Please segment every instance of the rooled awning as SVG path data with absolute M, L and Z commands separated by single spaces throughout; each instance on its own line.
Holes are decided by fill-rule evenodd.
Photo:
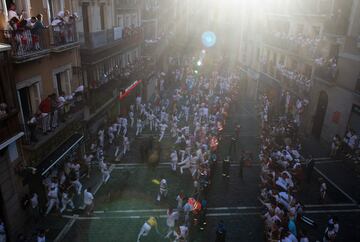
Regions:
M 73 135 L 68 139 L 57 149 L 46 158 L 36 167 L 37 173 L 43 176 L 52 168 L 66 157 L 66 155 L 77 148 L 81 142 L 83 140 L 84 136 L 78 133 L 76 133 Z
M 142 80 L 138 80 L 134 82 L 128 87 L 124 90 L 120 92 L 118 98 L 121 101 L 122 100 L 131 93 L 132 90 L 142 82 Z

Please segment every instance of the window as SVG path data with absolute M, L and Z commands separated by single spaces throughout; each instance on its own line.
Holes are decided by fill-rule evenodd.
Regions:
M 40 82 L 34 82 L 29 84 L 27 83 L 23 85 L 17 89 L 18 98 L 21 110 L 23 122 L 25 123 L 31 116 L 37 112 L 38 108 L 39 105 L 41 101 L 40 86 Z
M 360 72 L 359 72 L 356 84 L 356 88 L 355 91 L 359 93 L 360 93 Z
M 117 15 L 117 26 L 123 28 L 124 26 L 124 20 L 123 15 Z
M 105 30 L 105 4 L 101 4 L 100 7 L 100 24 L 101 30 Z
M 131 16 L 130 15 L 126 15 L 125 18 L 125 27 L 130 27 L 131 23 Z
M 61 72 L 56 73 L 55 75 L 56 87 L 57 91 L 57 95 L 60 95 L 61 93 L 65 93 L 65 95 L 70 95 L 71 93 L 71 84 L 70 79 L 71 73 L 69 69 L 68 70 Z
M 83 18 L 82 16 L 83 22 L 84 33 L 88 33 L 90 32 L 89 25 L 89 12 L 88 14 L 89 4 L 87 3 L 82 3 L 82 12 Z
M 312 26 L 312 31 L 313 37 L 316 37 L 320 35 L 320 26 Z
M 132 26 L 136 27 L 138 25 L 137 22 L 137 16 L 138 15 L 134 14 L 133 13 L 131 22 Z
M 302 24 L 298 24 L 296 27 L 296 34 L 302 34 L 304 31 L 304 25 Z

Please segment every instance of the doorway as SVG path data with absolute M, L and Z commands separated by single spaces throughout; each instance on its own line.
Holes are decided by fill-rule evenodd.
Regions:
M 328 96 L 326 92 L 325 91 L 321 91 L 319 97 L 316 112 L 314 118 L 312 132 L 313 136 L 319 139 L 321 135 L 322 130 L 328 103 Z

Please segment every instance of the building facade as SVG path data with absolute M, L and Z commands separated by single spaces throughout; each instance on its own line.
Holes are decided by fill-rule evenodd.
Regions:
M 1 58 L 0 65 L 0 219 L 5 223 L 6 234 L 7 238 L 12 239 L 21 231 L 26 220 L 26 213 L 23 209 L 22 204 L 22 199 L 28 191 L 28 188 L 22 184 L 22 178 L 18 175 L 23 165 L 23 157 L 21 140 L 24 135 L 20 128 L 18 119 L 19 109 L 16 94 L 16 89 L 11 63 L 11 46 L 2 44 L 0 46 L 0 54 Z
M 335 134 L 343 135 L 349 127 L 359 134 L 359 80 L 360 60 L 359 27 L 360 1 L 356 0 L 350 1 L 325 0 L 309 1 L 279 1 L 271 0 L 262 2 L 261 10 L 253 9 L 250 16 L 241 21 L 242 29 L 239 58 L 244 75 L 247 77 L 248 83 L 252 83 L 255 93 L 266 90 L 271 90 L 272 96 L 277 97 L 286 96 L 289 103 L 296 105 L 297 100 L 306 100 L 302 122 L 302 128 L 305 133 L 329 142 Z M 283 101 L 279 98 L 274 101 L 284 107 Z

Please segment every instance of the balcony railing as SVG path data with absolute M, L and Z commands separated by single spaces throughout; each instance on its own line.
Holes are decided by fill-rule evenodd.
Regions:
M 324 33 L 332 35 L 346 35 L 348 29 L 349 23 L 348 19 L 346 18 L 332 18 L 325 22 L 324 27 Z
M 121 30 L 122 29 L 115 28 L 110 30 L 106 30 L 90 33 L 85 34 L 84 36 L 85 47 L 91 49 L 98 48 L 112 44 L 116 44 L 121 45 L 120 48 L 125 47 L 132 44 L 141 42 L 143 38 L 143 33 L 142 28 L 139 27 L 131 29 L 126 28 Z
M 71 23 L 73 24 L 63 24 L 56 26 L 52 26 L 50 29 L 51 42 L 51 46 L 58 47 L 59 47 L 73 43 L 75 43 L 78 41 L 78 37 L 75 23 Z
M 75 24 L 64 24 L 56 26 L 51 26 L 48 28 L 39 29 L 35 30 L 31 29 L 5 30 L 1 31 L 0 41 L 10 44 L 12 48 L 12 55 L 15 61 L 25 61 L 29 59 L 38 58 L 42 57 L 44 55 L 48 54 L 51 48 L 56 48 L 67 45 L 71 43 L 76 43 L 78 40 L 76 29 Z
M 334 83 L 336 81 L 338 74 L 338 68 L 334 68 L 330 66 L 320 66 L 315 69 L 314 77 L 324 80 L 330 83 Z
M 130 71 L 130 69 L 118 71 L 115 70 L 114 73 L 107 75 L 107 81 L 102 85 L 96 88 L 89 89 L 89 97 L 87 101 L 88 104 L 92 113 L 100 108 L 107 102 L 114 97 L 114 91 L 118 91 L 122 88 L 126 88 L 129 84 L 135 80 L 144 80 L 145 76 L 151 71 L 144 69 L 144 65 L 140 65 L 134 66 Z
M 288 36 L 284 38 L 278 37 L 272 34 L 269 34 L 264 36 L 264 42 L 270 45 L 290 52 L 295 55 L 301 56 L 307 58 L 314 59 L 318 57 L 319 55 L 316 44 L 312 46 L 304 46 L 303 44 L 299 43 L 298 44 L 295 40 L 291 40 Z
M 1 30 L 1 40 L 11 45 L 12 49 L 12 55 L 15 59 L 19 59 L 30 58 L 45 54 L 48 52 L 50 46 L 49 37 L 49 33 L 48 29 L 41 29 L 36 31 L 32 31 L 28 29 L 20 29 L 16 30 Z
M 1 143 L 9 139 L 15 135 L 20 131 L 18 119 L 18 112 L 14 111 L 13 111 L 0 118 L 0 143 Z
M 82 115 L 84 100 L 82 93 L 77 93 L 73 99 L 66 102 L 63 106 L 58 108 L 51 113 L 37 116 L 35 124 L 26 123 L 28 124 L 22 124 L 22 130 L 26 135 L 26 141 L 29 149 L 35 149 L 45 143 L 49 142 L 59 130 L 62 130 L 80 116 Z M 48 131 L 43 128 L 49 126 L 51 129 L 54 123 L 58 127 L 54 130 L 48 133 Z M 46 133 L 43 132 L 46 131 Z

